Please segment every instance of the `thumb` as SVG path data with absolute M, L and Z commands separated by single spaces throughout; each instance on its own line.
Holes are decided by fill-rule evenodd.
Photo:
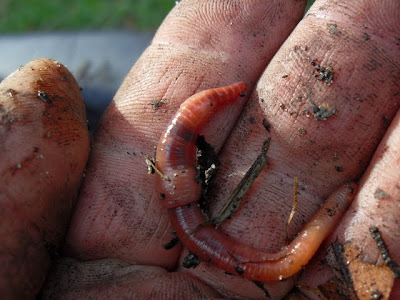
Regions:
M 57 253 L 64 236 L 82 177 L 89 151 L 89 135 L 87 130 L 85 111 L 78 84 L 66 68 L 56 61 L 41 59 L 29 63 L 2 81 L 0 85 L 0 150 L 2 155 L 0 162 L 0 264 L 0 295 L 6 299 L 17 298 L 32 298 L 36 296 L 46 276 L 51 260 Z

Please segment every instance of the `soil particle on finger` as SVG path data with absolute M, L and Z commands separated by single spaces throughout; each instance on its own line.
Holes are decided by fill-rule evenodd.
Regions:
M 389 198 L 389 196 L 385 191 L 378 187 L 375 191 L 374 194 L 374 198 L 377 199 L 384 199 Z
M 337 172 L 343 172 L 344 170 L 342 166 L 336 166 L 335 168 Z
M 9 89 L 5 92 L 7 93 L 9 97 L 14 97 L 16 95 L 16 91 L 12 89 Z
M 47 103 L 51 103 L 52 101 L 49 95 L 43 91 L 39 90 L 37 93 L 38 98 L 42 100 L 42 101 Z
M 327 103 L 323 103 L 323 104 L 318 106 L 314 103 L 312 101 L 312 113 L 316 120 L 320 121 L 324 121 L 328 119 L 330 116 L 335 115 L 335 114 L 337 110 L 335 106 L 331 106 Z
M 387 116 L 385 115 L 382 116 L 382 121 L 385 127 L 388 127 L 390 124 L 390 122 Z
M 322 81 L 327 85 L 331 85 L 333 83 L 334 77 L 334 70 L 332 66 L 325 67 L 320 65 L 317 61 L 317 60 L 313 59 L 311 63 L 315 70 L 313 74 L 317 79 L 317 80 Z
M 266 119 L 263 119 L 262 124 L 267 131 L 267 132 L 271 132 L 270 131 L 271 126 Z
M 175 247 L 179 242 L 179 238 L 175 235 L 169 242 L 163 244 L 163 246 L 165 250 L 169 250 Z
M 156 110 L 165 104 L 165 100 L 159 100 L 155 99 L 151 101 L 150 100 L 149 104 L 152 105 L 154 110 Z
M 306 134 L 306 130 L 302 127 L 300 127 L 299 129 L 298 127 L 298 132 L 301 137 L 305 135 Z
M 200 258 L 194 254 L 193 253 L 189 253 L 184 259 L 182 264 L 184 268 L 194 268 L 198 266 L 201 262 Z
M 328 22 L 327 27 L 329 31 L 332 35 L 338 35 L 340 31 L 339 30 L 336 24 L 329 23 Z

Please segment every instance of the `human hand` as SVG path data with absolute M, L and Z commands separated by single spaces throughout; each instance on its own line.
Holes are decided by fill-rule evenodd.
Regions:
M 287 220 L 293 203 L 293 177 L 299 177 L 299 201 L 295 216 L 289 227 L 289 238 L 293 237 L 328 195 L 346 181 L 358 180 L 372 161 L 362 180 L 360 193 L 330 242 L 335 240 L 359 248 L 370 262 L 380 261 L 378 250 L 368 231 L 372 225 L 380 228 L 394 260 L 399 262 L 399 192 L 399 115 L 395 118 L 399 103 L 399 67 L 397 2 L 376 5 L 374 1 L 354 4 L 350 8 L 326 1 L 316 4 L 285 43 L 266 69 L 267 64 L 302 16 L 304 3 L 300 1 L 285 2 L 237 1 L 218 6 L 214 2 L 182 1 L 163 23 L 150 46 L 132 69 L 104 115 L 96 133 L 84 182 L 77 201 L 62 253 L 64 257 L 56 260 L 43 293 L 44 297 L 125 297 L 138 298 L 263 297 L 263 291 L 247 280 L 229 275 L 205 262 L 192 270 L 182 269 L 180 259 L 186 254 L 180 245 L 168 251 L 161 246 L 173 237 L 168 218 L 154 190 L 154 176 L 146 173 L 145 156 L 152 156 L 161 133 L 182 101 L 198 91 L 241 81 L 247 82 L 250 97 L 244 110 L 241 100 L 217 115 L 203 133 L 220 154 L 222 165 L 210 196 L 211 211 L 215 214 L 258 154 L 265 137 L 272 137 L 269 153 L 270 164 L 257 180 L 240 210 L 221 227 L 222 231 L 246 244 L 273 252 L 285 245 Z M 1 276 L 14 288 L 9 292 L 19 296 L 23 285 L 32 287 L 30 293 L 36 293 L 49 267 L 49 257 L 42 245 L 60 245 L 87 156 L 88 138 L 77 93 L 53 99 L 74 82 L 63 80 L 53 82 L 57 92 L 38 95 L 36 83 L 42 85 L 43 70 L 39 61 L 24 80 L 34 103 L 23 111 L 24 115 L 35 112 L 36 119 L 28 124 L 2 117 L 4 150 L 0 195 L 3 204 L 2 217 L 3 262 L 7 266 Z M 333 276 L 327 264 L 319 265 L 324 253 L 297 278 L 264 285 L 273 298 L 281 298 L 297 283 L 309 296 L 319 284 L 325 288 Z M 16 84 L 11 92 L 9 86 L 3 81 L 2 97 L 14 98 L 22 87 Z M 37 131 L 41 147 L 28 143 L 27 132 L 32 135 Z M 372 156 L 393 118 L 393 122 L 371 162 Z M 36 163 L 44 158 L 54 155 L 46 164 Z M 52 130 L 40 126 L 46 118 Z M 48 182 L 41 178 L 55 173 Z M 64 99 L 70 99 L 66 108 L 62 106 Z M 64 127 L 67 133 L 56 135 Z M 14 116 L 7 109 L 3 115 Z M 50 86 L 39 86 L 44 91 Z M 6 128 L 18 130 L 16 134 Z M 51 117 L 60 114 L 62 119 Z M 60 108 L 49 112 L 49 108 Z

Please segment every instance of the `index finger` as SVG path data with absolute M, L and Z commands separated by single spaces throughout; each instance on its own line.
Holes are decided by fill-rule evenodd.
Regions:
M 183 100 L 198 91 L 244 80 L 251 87 L 255 83 L 268 62 L 302 16 L 305 1 L 270 1 L 231 1 L 227 2 L 203 1 L 182 1 L 175 8 L 161 26 L 152 43 L 132 69 L 103 117 L 96 134 L 94 145 L 86 179 L 67 238 L 66 253 L 82 259 L 94 259 L 104 257 L 116 257 L 132 263 L 151 264 L 172 268 L 178 259 L 179 249 L 167 252 L 160 246 L 171 238 L 171 229 L 165 213 L 161 208 L 153 191 L 153 179 L 146 174 L 145 156 L 153 154 L 156 143 L 167 122 Z M 244 104 L 234 105 L 207 130 L 207 138 L 216 148 L 220 148 Z

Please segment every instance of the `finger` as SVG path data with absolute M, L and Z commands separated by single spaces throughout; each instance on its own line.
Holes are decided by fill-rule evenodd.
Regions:
M 0 217 L 1 221 L 0 234 L 0 294 L 6 299 L 35 297 L 44 281 L 51 260 L 58 252 L 66 230 L 89 152 L 89 137 L 86 124 L 85 110 L 79 87 L 72 75 L 65 67 L 56 61 L 43 59 L 30 62 L 2 81 L 0 85 L 0 148 L 2 155 L 0 163 L 1 176 L 0 187 Z
M 261 71 L 302 15 L 304 2 L 290 1 L 283 4 L 279 1 L 268 2 L 256 1 L 234 1 L 217 4 L 213 1 L 181 1 L 167 18 L 157 33 L 151 45 L 132 69 L 103 118 L 97 132 L 89 171 L 67 239 L 66 253 L 78 258 L 91 259 L 106 257 L 115 257 L 131 263 L 150 264 L 174 268 L 180 251 L 179 247 L 167 252 L 161 245 L 173 238 L 167 217 L 154 192 L 154 178 L 146 174 L 145 156 L 153 156 L 155 146 L 169 119 L 186 98 L 198 91 L 239 81 L 251 83 L 256 81 Z M 207 132 L 207 139 L 220 148 L 242 106 L 240 103 L 230 107 Z
M 243 206 L 221 229 L 236 241 L 272 252 L 280 250 L 286 243 L 285 229 L 293 203 L 293 177 L 298 176 L 298 204 L 294 218 L 289 227 L 289 239 L 294 236 L 330 193 L 346 181 L 357 180 L 365 169 L 383 135 L 398 109 L 400 102 L 398 88 L 400 81 L 396 33 L 400 27 L 397 19 L 398 2 L 394 1 L 377 4 L 371 1 L 357 3 L 346 7 L 327 1 L 321 1 L 296 28 L 271 62 L 263 75 L 221 154 L 222 166 L 215 192 L 213 211 L 217 213 L 228 195 L 235 187 L 257 156 L 265 139 L 270 135 L 271 141 L 269 152 L 270 166 L 260 176 L 247 197 Z M 224 277 L 223 272 L 208 272 L 206 266 L 194 271 L 197 276 L 215 286 L 217 290 L 229 287 L 239 287 L 235 291 L 243 296 L 251 296 L 251 291 L 244 289 L 230 278 Z M 266 131 L 265 124 L 269 124 L 270 132 Z
M 162 299 L 213 299 L 218 298 L 219 294 L 205 284 L 200 282 L 190 275 L 178 273 L 170 273 L 163 268 L 155 266 L 132 265 L 115 259 L 102 260 L 83 262 L 68 258 L 58 261 L 53 269 L 47 282 L 42 295 L 44 299 L 67 299 L 78 298 L 82 299 L 95 298 L 115 298 L 117 294 L 119 298 Z
M 340 272 L 333 273 L 329 267 L 322 271 L 323 275 L 316 280 L 310 281 L 303 280 L 304 284 L 313 284 L 306 293 L 310 293 L 313 289 L 325 294 L 335 292 L 329 287 L 331 282 L 345 282 L 342 292 L 347 292 L 350 297 L 356 294 L 359 299 L 365 299 L 379 296 L 383 299 L 388 299 L 391 292 L 395 293 L 394 282 L 400 275 L 400 244 L 399 240 L 400 228 L 399 220 L 400 216 L 400 153 L 399 149 L 400 141 L 400 110 L 385 135 L 373 157 L 368 168 L 361 181 L 360 191 L 347 215 L 345 216 L 341 225 L 330 240 L 344 246 L 337 251 L 336 260 L 329 265 L 339 266 Z M 310 277 L 318 266 L 314 265 L 308 271 Z M 347 274 L 347 281 L 342 275 Z M 386 243 L 386 247 L 381 245 Z

